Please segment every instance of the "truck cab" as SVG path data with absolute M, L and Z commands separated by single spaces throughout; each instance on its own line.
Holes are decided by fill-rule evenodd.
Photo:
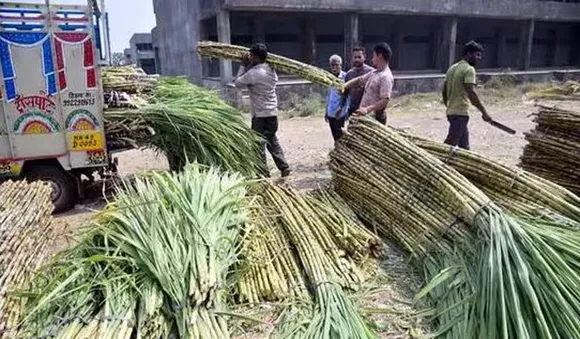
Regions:
M 102 172 L 109 164 L 105 137 L 103 115 L 103 94 L 99 66 L 101 59 L 97 46 L 100 45 L 92 1 L 87 1 L 86 5 L 54 5 L 45 0 L 37 3 L 0 2 L 0 179 L 21 178 L 47 181 L 53 189 L 51 197 L 57 212 L 64 211 L 74 206 L 81 194 L 81 179 L 83 175 L 90 177 L 96 172 Z

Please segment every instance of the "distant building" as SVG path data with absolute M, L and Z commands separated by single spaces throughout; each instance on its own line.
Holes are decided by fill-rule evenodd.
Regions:
M 148 74 L 158 74 L 157 65 L 152 40 L 152 35 L 149 33 L 135 33 L 130 40 L 130 48 L 125 49 L 124 52 L 125 59 L 127 64 L 135 64 L 143 69 Z
M 441 76 L 442 72 L 460 57 L 463 44 L 474 38 L 485 46 L 485 54 L 480 67 L 488 70 L 505 71 L 546 70 L 578 68 L 580 61 L 580 4 L 578 0 L 447 0 L 443 1 L 423 0 L 309 0 L 177 0 L 171 1 L 153 0 L 157 26 L 153 31 L 154 45 L 163 74 L 173 75 L 184 74 L 199 84 L 204 79 L 218 77 L 224 83 L 230 80 L 233 72 L 231 62 L 199 60 L 195 51 L 197 40 L 211 40 L 247 46 L 254 42 L 265 42 L 272 52 L 327 68 L 328 58 L 338 52 L 348 61 L 351 47 L 361 44 L 370 50 L 376 42 L 387 41 L 395 51 L 392 64 L 395 75 L 425 73 Z

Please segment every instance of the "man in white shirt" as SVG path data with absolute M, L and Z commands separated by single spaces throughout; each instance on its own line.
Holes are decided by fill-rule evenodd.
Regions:
M 261 147 L 261 156 L 264 163 L 265 172 L 264 175 L 269 178 L 269 172 L 267 169 L 265 147 L 270 152 L 277 167 L 281 172 L 281 177 L 287 177 L 291 173 L 290 168 L 285 159 L 283 151 L 276 135 L 278 128 L 278 102 L 276 92 L 276 86 L 278 79 L 276 72 L 265 62 L 268 54 L 267 47 L 263 44 L 259 43 L 254 45 L 250 48 L 250 53 L 246 56 L 234 82 L 237 88 L 248 88 L 251 103 L 252 125 L 252 129 L 262 135 L 265 140 Z

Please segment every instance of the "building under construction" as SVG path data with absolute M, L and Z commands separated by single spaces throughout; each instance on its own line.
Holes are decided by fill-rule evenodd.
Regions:
M 272 52 L 327 68 L 328 58 L 333 54 L 340 54 L 347 59 L 352 46 L 362 44 L 368 49 L 378 42 L 387 41 L 395 52 L 390 66 L 399 77 L 429 74 L 437 79 L 460 55 L 462 45 L 472 39 L 484 44 L 485 52 L 480 67 L 491 72 L 520 72 L 542 74 L 556 70 L 567 70 L 577 68 L 580 62 L 580 1 L 526 0 L 341 0 L 175 0 L 171 1 L 153 0 L 158 25 L 152 32 L 158 66 L 162 74 L 172 75 L 185 74 L 199 84 L 205 79 L 218 79 L 225 84 L 232 79 L 232 63 L 225 61 L 200 61 L 195 53 L 197 40 L 211 40 L 248 46 L 254 42 L 266 42 Z

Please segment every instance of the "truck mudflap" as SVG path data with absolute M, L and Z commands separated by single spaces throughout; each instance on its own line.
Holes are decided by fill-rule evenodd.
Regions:
M 24 163 L 24 161 L 7 160 L 1 160 L 0 158 L 0 180 L 5 179 L 7 179 L 20 176 Z

